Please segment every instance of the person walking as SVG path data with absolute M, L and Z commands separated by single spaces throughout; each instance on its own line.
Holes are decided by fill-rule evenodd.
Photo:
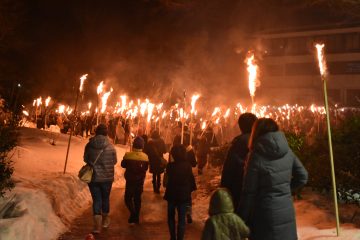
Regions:
M 129 223 L 139 223 L 139 218 L 141 206 L 141 194 L 142 196 L 144 182 L 149 163 L 147 155 L 143 151 L 144 145 L 144 141 L 142 137 L 139 136 L 134 139 L 133 144 L 133 150 L 130 152 L 126 152 L 121 163 L 121 166 L 126 169 L 124 176 L 126 180 L 125 191 L 125 203 L 130 212 L 130 216 L 128 220 Z
M 185 233 L 185 227 L 186 211 L 190 201 L 191 201 L 191 193 L 193 190 L 193 178 L 192 167 L 189 161 L 186 160 L 187 155 L 185 146 L 180 144 L 181 145 L 174 145 L 170 151 L 171 158 L 175 161 L 169 161 L 169 162 L 166 168 L 167 178 L 167 184 L 165 193 L 164 198 L 168 203 L 168 209 L 167 214 L 168 220 L 168 224 L 171 240 L 183 240 Z M 175 212 L 177 211 L 178 220 L 177 223 L 177 229 L 175 222 Z
M 257 118 L 253 113 L 244 113 L 239 116 L 238 123 L 241 133 L 241 134 L 234 138 L 228 151 L 228 153 L 224 163 L 221 178 L 221 186 L 227 188 L 231 193 L 235 209 L 237 209 L 240 200 L 240 196 L 242 187 L 243 171 L 245 159 L 248 153 L 248 143 L 252 127 Z
M 190 146 L 190 135 L 185 132 L 183 140 L 183 144 L 186 148 L 186 161 L 188 161 L 190 165 L 191 163 L 192 168 L 195 168 L 197 166 L 197 162 L 194 150 L 192 146 L 191 144 Z M 190 200 L 187 207 L 186 216 L 187 223 L 191 224 L 193 222 L 192 215 L 192 199 L 190 199 Z M 182 144 L 181 143 L 181 137 L 180 135 L 176 135 L 173 142 L 173 146 Z M 192 191 L 194 191 L 197 189 L 196 182 L 194 175 L 192 173 L 192 178 L 193 186 Z M 172 161 L 173 161 L 173 159 L 169 159 Z
M 148 140 L 147 145 L 145 152 L 148 156 L 149 157 L 150 171 L 153 175 L 152 183 L 153 185 L 153 191 L 156 193 L 160 193 L 161 179 L 161 175 L 164 171 L 165 167 L 162 163 L 164 162 L 163 156 L 166 152 L 166 148 L 164 140 L 160 137 L 158 130 L 154 130 L 151 135 L 151 138 Z
M 291 192 L 306 184 L 308 177 L 308 173 L 298 158 L 289 147 L 284 133 L 280 131 L 278 125 L 273 119 L 267 118 L 260 118 L 254 124 L 250 138 L 249 145 L 249 156 L 245 164 L 243 187 L 239 206 L 237 211 L 239 215 L 251 229 L 250 239 L 253 240 L 293 240 L 297 239 L 297 234 L 295 214 Z
M 202 233 L 202 240 L 221 240 L 225 239 L 238 240 L 246 239 L 249 235 L 249 229 L 241 218 L 234 212 L 234 208 L 231 195 L 226 188 L 218 188 L 212 195 L 210 200 L 209 209 L 209 218 L 205 221 L 205 226 Z
M 117 162 L 117 157 L 115 148 L 110 142 L 107 136 L 107 126 L 100 123 L 95 132 L 95 136 L 89 139 L 89 141 L 85 147 L 84 156 L 84 161 L 88 164 L 92 166 L 94 171 L 91 182 L 88 184 L 92 199 L 93 216 L 94 226 L 93 233 L 100 233 L 102 227 L 107 228 L 110 223 L 109 213 L 110 211 L 110 203 L 109 199 L 114 179 L 114 166 Z

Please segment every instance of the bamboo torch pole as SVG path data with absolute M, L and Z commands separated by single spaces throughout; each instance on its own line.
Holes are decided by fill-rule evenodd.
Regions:
M 83 88 L 83 84 L 86 79 L 88 74 L 84 74 L 80 79 L 81 81 L 79 90 L 77 91 L 76 102 L 75 100 L 74 115 L 76 119 L 76 113 L 77 109 L 78 101 L 79 96 Z M 67 173 L 66 172 L 66 170 L 68 159 L 68 158 L 70 147 L 72 135 L 73 134 L 74 124 L 72 124 L 70 129 L 70 133 L 68 143 L 66 155 L 66 157 L 65 161 L 63 174 Z
M 186 104 L 186 91 L 184 90 L 183 94 L 183 98 L 184 106 L 183 115 L 181 120 L 182 124 L 181 133 L 181 144 L 185 143 L 184 142 L 184 128 L 185 122 L 185 118 L 184 114 L 185 116 Z
M 322 81 L 323 82 L 324 98 L 327 124 L 328 140 L 330 158 L 331 170 L 332 180 L 333 194 L 335 210 L 336 220 L 336 226 L 337 236 L 341 235 L 340 234 L 340 226 L 339 215 L 337 199 L 337 195 L 336 182 L 334 166 L 333 152 L 332 143 L 331 130 L 328 104 L 327 87 L 326 74 L 327 76 L 326 62 L 324 56 L 324 44 L 316 44 L 317 54 L 319 63 L 319 67 Z

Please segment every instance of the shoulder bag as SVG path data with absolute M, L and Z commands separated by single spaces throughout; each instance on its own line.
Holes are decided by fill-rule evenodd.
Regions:
M 93 167 L 96 163 L 100 156 L 104 150 L 103 148 L 100 153 L 99 153 L 92 166 L 89 164 L 88 163 L 82 167 L 79 171 L 78 176 L 81 181 L 88 183 L 90 183 L 92 179 L 93 171 Z

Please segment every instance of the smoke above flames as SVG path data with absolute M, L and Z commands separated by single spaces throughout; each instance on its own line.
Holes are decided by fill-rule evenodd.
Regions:
M 33 14 L 40 17 L 31 17 L 32 35 L 36 36 L 36 54 L 31 55 L 28 75 L 33 87 L 32 95 L 51 95 L 58 99 L 72 100 L 74 93 L 78 88 L 78 79 L 84 72 L 89 73 L 89 78 L 84 86 L 84 101 L 93 101 L 96 97 L 96 88 L 102 80 L 107 87 L 112 87 L 114 91 L 109 98 L 116 97 L 125 94 L 133 98 L 149 98 L 163 102 L 174 103 L 183 97 L 184 90 L 190 96 L 194 93 L 202 93 L 199 101 L 232 103 L 246 98 L 250 103 L 246 66 L 244 62 L 249 46 L 248 40 L 251 33 L 264 27 L 264 23 L 274 25 L 282 17 L 269 9 L 278 1 L 262 0 L 251 1 L 227 0 L 220 1 L 210 0 L 161 0 L 155 1 L 145 0 L 91 1 L 52 1 L 38 0 Z M 280 22 L 293 22 L 298 20 L 292 19 Z M 288 10 L 283 13 L 291 15 Z

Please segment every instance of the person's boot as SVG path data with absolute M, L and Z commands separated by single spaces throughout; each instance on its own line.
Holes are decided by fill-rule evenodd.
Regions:
M 108 228 L 110 224 L 110 218 L 108 214 L 103 214 L 102 219 L 102 227 L 104 228 Z
M 187 223 L 190 224 L 193 222 L 191 214 L 187 214 L 186 216 L 187 220 Z
M 128 219 L 128 223 L 130 224 L 134 224 L 135 222 L 135 214 L 133 213 L 131 213 Z
M 95 215 L 93 216 L 94 224 L 94 228 L 92 232 L 93 233 L 97 234 L 101 232 L 102 222 L 102 216 L 100 215 Z

